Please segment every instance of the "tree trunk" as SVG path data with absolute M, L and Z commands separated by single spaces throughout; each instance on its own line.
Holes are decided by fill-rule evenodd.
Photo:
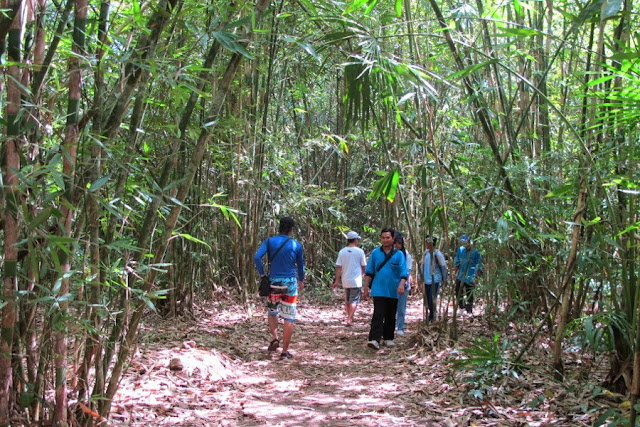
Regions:
M 7 79 L 7 104 L 5 108 L 5 115 L 7 124 L 3 174 L 5 211 L 4 220 L 4 257 L 3 280 L 3 300 L 7 303 L 2 309 L 2 315 L 0 341 L 0 424 L 9 424 L 13 400 L 12 396 L 13 382 L 12 361 L 14 334 L 17 316 L 16 307 L 18 263 L 18 233 L 19 229 L 17 216 L 20 203 L 20 197 L 19 182 L 17 174 L 21 167 L 19 142 L 20 134 L 20 128 L 18 116 L 21 106 L 21 91 L 19 85 L 22 79 L 22 68 L 18 65 L 21 60 L 21 49 L 23 23 L 21 19 L 22 14 L 16 11 L 16 17 L 8 31 L 8 39 L 7 59 L 15 64 L 8 67 L 8 74 L 13 78 Z
M 87 0 L 75 0 L 75 13 L 73 43 L 73 54 L 69 60 L 69 97 L 67 123 L 65 130 L 63 169 L 66 178 L 63 199 L 61 205 L 61 220 L 62 228 L 60 232 L 63 237 L 69 238 L 73 237 L 72 228 L 75 212 L 74 203 L 75 181 L 75 174 L 78 138 L 78 118 L 82 92 L 82 65 L 79 59 L 85 56 L 85 39 L 87 8 Z M 68 251 L 60 251 L 61 267 L 61 285 L 57 295 L 61 300 L 59 308 L 54 314 L 55 336 L 55 393 L 54 424 L 61 425 L 66 425 L 67 421 L 67 330 L 64 319 L 68 316 L 68 301 L 65 296 L 70 292 L 71 253 L 73 247 L 69 246 Z
M 574 279 L 573 273 L 575 268 L 582 225 L 581 225 L 585 210 L 588 190 L 586 181 L 588 176 L 588 172 L 584 172 L 584 175 L 581 177 L 576 211 L 573 217 L 573 230 L 570 251 L 565 267 L 560 296 L 562 303 L 556 329 L 555 345 L 553 356 L 553 364 L 556 379 L 562 380 L 564 373 L 562 358 L 562 344 L 570 308 L 570 300 L 571 292 L 569 288 L 573 285 Z

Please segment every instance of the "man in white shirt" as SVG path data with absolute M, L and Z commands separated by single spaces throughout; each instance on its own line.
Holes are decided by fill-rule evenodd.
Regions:
M 364 272 L 367 264 L 364 251 L 358 247 L 360 241 L 360 237 L 356 231 L 350 231 L 347 234 L 348 245 L 339 251 L 336 263 L 336 277 L 332 286 L 335 290 L 339 286 L 340 280 L 345 291 L 345 309 L 347 317 L 346 322 L 346 326 L 352 326 L 354 315 L 361 296 Z

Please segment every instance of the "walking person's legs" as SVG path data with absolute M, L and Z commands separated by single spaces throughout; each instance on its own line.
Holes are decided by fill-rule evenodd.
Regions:
M 466 304 L 465 308 L 468 313 L 472 313 L 473 304 L 474 300 L 474 286 L 473 284 L 465 283 Z
M 381 297 L 373 297 L 374 307 L 368 341 L 368 346 L 374 350 L 378 350 L 382 341 L 386 335 L 386 318 L 390 315 L 388 314 L 389 306 L 388 302 L 389 298 Z M 395 321 L 395 311 L 398 305 L 394 305 L 392 315 L 393 322 L 391 327 L 393 332 Z
M 375 341 L 379 343 L 381 341 L 383 333 L 383 325 L 385 312 L 384 311 L 385 309 L 384 298 L 380 297 L 373 297 L 373 301 L 374 309 L 371 321 L 370 331 L 368 337 L 369 341 Z
M 294 329 L 294 321 L 288 320 L 284 320 L 283 332 L 282 353 L 288 353 L 288 349 L 291 342 L 292 337 Z
M 398 304 L 398 300 L 393 298 L 384 298 L 384 311 L 383 328 L 382 339 L 387 342 L 389 341 L 393 341 L 394 337 L 395 326 L 395 322 Z
M 278 319 L 277 315 L 268 314 L 268 326 L 272 336 L 272 339 L 277 340 L 278 338 Z
M 353 322 L 353 318 L 357 307 L 359 303 L 361 294 L 361 288 L 351 288 L 346 290 L 346 304 L 347 318 L 346 325 L 351 326 Z
M 406 290 L 404 294 L 400 295 L 397 301 L 397 317 L 396 324 L 399 336 L 404 333 L 405 325 L 405 320 L 406 310 L 408 295 L 408 290 Z
M 425 292 L 427 297 L 428 311 L 428 322 L 432 322 L 434 318 L 434 300 L 433 285 L 429 284 L 425 284 Z
M 267 304 L 268 314 L 267 322 L 268 326 L 272 339 L 268 347 L 268 351 L 271 352 L 277 350 L 280 345 L 280 342 L 278 336 L 278 327 L 279 305 L 279 299 L 269 295 Z
M 268 307 L 269 311 L 268 322 L 271 333 L 274 339 L 269 346 L 269 351 L 275 351 L 279 345 L 277 328 L 278 322 L 278 316 L 282 318 L 284 322 L 281 359 L 289 359 L 293 357 L 288 351 L 292 338 L 297 311 L 297 283 L 294 277 L 289 279 L 280 279 L 278 283 L 272 282 L 272 293 L 275 287 L 276 292 L 270 295 Z

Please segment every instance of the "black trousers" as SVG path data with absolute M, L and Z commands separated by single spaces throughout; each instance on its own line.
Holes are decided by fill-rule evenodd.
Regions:
M 378 342 L 382 340 L 393 340 L 394 336 L 396 315 L 398 300 L 393 298 L 383 297 L 373 297 L 374 308 L 369 335 L 369 341 L 374 340 Z
M 458 298 L 458 304 L 459 308 L 466 308 L 467 312 L 471 312 L 472 310 L 474 299 L 473 293 L 474 285 L 467 283 L 461 283 L 461 281 L 456 278 L 456 294 Z M 466 305 L 464 300 L 466 299 Z
M 434 320 L 434 316 L 436 311 L 436 307 L 434 305 L 434 301 L 437 297 L 440 285 L 437 281 L 434 285 L 425 283 L 425 293 L 427 297 L 428 315 L 428 319 L 430 323 Z

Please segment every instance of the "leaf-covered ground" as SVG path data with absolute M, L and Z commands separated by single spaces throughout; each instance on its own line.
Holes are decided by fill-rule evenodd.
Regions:
M 611 394 L 597 386 L 607 362 L 593 360 L 586 351 L 568 348 L 566 355 L 567 377 L 563 385 L 554 381 L 548 369 L 550 357 L 549 340 L 543 336 L 532 346 L 520 367 L 509 365 L 519 347 L 511 344 L 527 341 L 534 328 L 494 322 L 496 318 L 479 315 L 459 318 L 459 339 L 455 344 L 448 340 L 441 321 L 427 328 L 421 327 L 422 305 L 419 296 L 411 296 L 408 311 L 409 334 L 396 338 L 396 346 L 375 352 L 366 346 L 372 303 L 367 301 L 358 308 L 354 327 L 345 327 L 342 305 L 337 297 L 330 303 L 312 304 L 302 298 L 292 346 L 293 360 L 280 361 L 277 353 L 267 353 L 269 338 L 264 310 L 258 305 L 255 309 L 225 304 L 200 310 L 195 319 L 166 320 L 150 315 L 142 332 L 137 353 L 129 368 L 113 406 L 112 420 L 115 425 L 177 425 L 186 426 L 245 425 L 300 426 L 304 425 L 359 426 L 395 425 L 406 426 L 459 426 L 464 425 L 499 426 L 588 426 L 605 419 L 623 415 L 628 405 L 623 396 Z M 478 358 L 472 369 L 455 369 L 450 361 L 471 356 Z M 463 351 L 480 337 L 482 345 L 471 355 Z

